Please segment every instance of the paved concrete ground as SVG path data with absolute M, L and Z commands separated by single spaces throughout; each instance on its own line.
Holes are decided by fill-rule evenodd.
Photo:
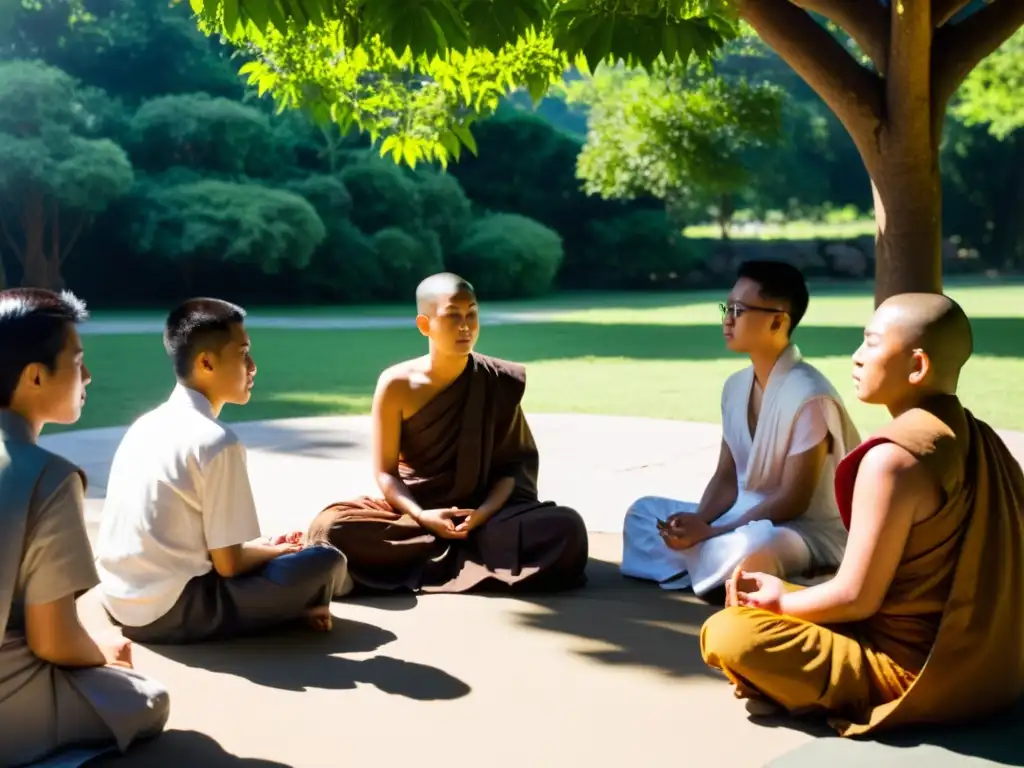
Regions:
M 631 499 L 649 492 L 695 499 L 714 466 L 720 434 L 717 426 L 611 417 L 537 415 L 531 418 L 542 454 L 541 495 L 578 507 L 592 531 L 591 585 L 573 594 L 527 600 L 488 596 L 411 596 L 335 603 L 336 628 L 328 637 L 293 631 L 259 639 L 189 648 L 136 648 L 136 667 L 162 680 L 172 691 L 170 731 L 158 740 L 104 765 L 306 767 L 364 763 L 428 766 L 553 766 L 562 764 L 732 767 L 839 765 L 1024 765 L 1024 751 L 1008 725 L 927 735 L 924 746 L 863 744 L 835 739 L 820 727 L 781 722 L 751 723 L 723 680 L 702 665 L 698 650 L 698 628 L 712 610 L 694 598 L 623 579 L 617 571 L 622 516 Z M 250 468 L 264 532 L 302 529 L 319 509 L 334 500 L 374 490 L 367 466 L 368 419 L 347 417 L 269 422 L 236 427 L 250 449 Z M 82 465 L 90 475 L 88 519 L 93 530 L 99 519 L 110 460 L 123 429 L 78 431 L 44 438 L 44 443 Z M 92 594 L 81 605 L 90 625 L 104 621 Z M 1024 438 L 1008 435 L 1017 455 L 1024 457 Z

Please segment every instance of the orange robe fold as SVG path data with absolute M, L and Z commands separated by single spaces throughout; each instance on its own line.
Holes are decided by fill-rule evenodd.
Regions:
M 474 509 L 484 502 L 494 484 L 506 477 L 514 478 L 515 488 L 505 505 L 465 540 L 451 540 L 434 536 L 409 517 L 394 511 L 385 500 L 364 497 L 331 505 L 314 518 L 307 536 L 314 541 L 328 540 L 348 557 L 349 572 L 358 587 L 373 590 L 407 589 L 429 592 L 464 592 L 487 583 L 531 589 L 560 590 L 584 584 L 589 541 L 584 523 L 577 511 L 537 499 L 538 452 L 520 403 L 526 388 L 524 367 L 474 353 L 460 377 L 402 425 L 399 473 L 418 504 L 425 509 L 451 507 Z
M 854 484 L 861 460 L 871 447 L 890 441 L 910 451 L 925 465 L 943 491 L 944 505 L 935 515 L 912 526 L 904 553 L 879 612 L 864 621 L 825 627 L 751 608 L 729 608 L 710 618 L 701 631 L 702 652 L 705 662 L 792 711 L 825 710 L 840 735 L 855 736 L 906 725 L 962 722 L 987 716 L 1014 703 L 1024 691 L 1024 472 L 996 432 L 962 408 L 956 396 L 941 396 L 897 418 L 845 458 L 836 472 L 836 492 L 841 514 L 849 528 Z

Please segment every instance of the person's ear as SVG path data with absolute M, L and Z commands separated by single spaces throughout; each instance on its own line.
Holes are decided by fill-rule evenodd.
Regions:
M 930 359 L 927 353 L 921 349 L 915 349 L 912 353 L 912 362 L 910 374 L 908 378 L 909 382 L 914 385 L 919 385 L 926 379 L 930 370 Z
M 24 368 L 19 380 L 19 386 L 25 386 L 35 388 L 42 386 L 45 376 L 47 372 L 45 366 L 39 363 L 31 363 Z
M 416 326 L 417 328 L 423 336 L 429 336 L 429 327 L 430 319 L 425 315 L 419 313 L 416 317 Z
M 201 352 L 196 359 L 195 368 L 197 372 L 208 374 L 213 372 L 215 367 L 213 359 L 209 352 Z

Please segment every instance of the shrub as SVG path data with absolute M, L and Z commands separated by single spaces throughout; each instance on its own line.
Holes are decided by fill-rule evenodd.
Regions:
M 324 224 L 311 204 L 303 198 L 291 192 L 251 183 L 243 184 L 208 180 L 169 186 L 145 185 L 133 231 L 135 247 L 139 253 L 150 253 L 187 265 L 198 265 L 204 262 L 235 263 L 260 270 L 266 274 L 277 274 L 285 267 L 303 268 L 308 264 L 313 253 L 326 236 Z
M 351 221 L 364 232 L 371 233 L 390 227 L 398 227 L 414 232 L 420 227 L 421 217 L 420 201 L 415 183 L 404 170 L 390 161 L 368 158 L 345 167 L 340 176 L 352 198 Z
M 384 284 L 381 299 L 411 300 L 419 282 L 427 276 L 443 270 L 443 264 L 439 248 L 396 227 L 388 227 L 377 232 L 371 237 Z
M 419 182 L 417 189 L 421 206 L 423 227 L 427 230 L 437 233 L 440 246 L 445 253 L 451 253 L 457 248 L 472 220 L 471 204 L 459 181 L 452 175 L 426 171 L 417 175 Z
M 534 220 L 517 214 L 493 214 L 478 220 L 470 227 L 460 245 L 449 259 L 449 268 L 459 273 L 474 284 L 479 293 L 488 299 L 527 297 L 543 295 L 551 290 L 564 258 L 562 241 L 558 233 Z
M 654 289 L 682 287 L 690 271 L 703 267 L 705 249 L 693 247 L 692 241 L 688 241 L 673 227 L 664 211 L 642 210 L 627 213 L 605 221 L 594 221 L 589 225 L 590 245 L 588 264 L 592 279 L 588 287 L 607 289 Z

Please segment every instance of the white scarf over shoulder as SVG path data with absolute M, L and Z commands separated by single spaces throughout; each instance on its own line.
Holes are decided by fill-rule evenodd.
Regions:
M 844 407 L 841 397 L 827 378 L 818 370 L 804 361 L 798 347 L 791 343 L 780 356 L 771 372 L 764 395 L 745 476 L 740 478 L 740 492 L 747 491 L 762 494 L 770 493 L 778 486 L 787 456 L 792 431 L 801 409 L 811 401 L 821 398 L 831 399 L 837 404 L 838 423 L 828 425 L 832 438 L 832 455 L 837 463 L 860 443 L 860 435 Z M 728 437 L 748 433 L 748 406 L 755 375 L 752 365 L 729 377 L 723 389 L 722 404 L 723 430 Z

